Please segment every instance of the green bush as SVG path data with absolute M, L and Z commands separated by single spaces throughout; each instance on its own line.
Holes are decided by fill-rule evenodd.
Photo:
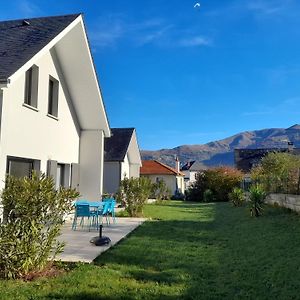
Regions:
M 40 178 L 35 172 L 31 178 L 15 178 L 9 175 L 6 179 L 6 186 L 2 192 L 2 201 L 4 212 L 4 221 L 0 226 L 0 276 L 4 278 L 16 278 L 26 276 L 28 273 L 42 271 L 50 261 L 54 259 L 56 255 L 62 251 L 64 245 L 56 240 L 60 232 L 64 217 L 66 213 L 70 212 L 72 205 L 72 201 L 80 195 L 75 190 L 60 188 L 57 192 L 52 178 L 48 178 L 43 173 Z
M 260 165 L 253 169 L 252 168 L 251 175 L 252 181 L 260 183 L 267 192 L 275 193 L 279 193 L 300 194 L 300 184 L 299 180 L 300 176 L 300 157 L 289 153 L 280 153 L 272 152 L 265 156 L 261 161 Z
M 125 209 L 128 213 L 130 217 L 134 217 L 141 216 L 143 212 L 143 208 L 146 202 L 151 194 L 152 190 L 152 184 L 150 179 L 145 177 L 141 177 L 139 178 L 125 178 L 121 181 L 118 193 L 117 194 L 117 200 L 121 202 L 125 207 Z
M 203 194 L 203 202 L 207 203 L 212 202 L 216 201 L 215 200 L 214 193 L 213 194 L 212 190 L 208 189 L 206 189 Z
M 156 183 L 152 184 L 152 194 L 153 198 L 154 198 L 159 202 L 161 202 L 163 200 L 169 200 L 170 198 L 170 191 L 167 186 L 164 180 L 158 180 Z
M 228 201 L 229 193 L 236 187 L 240 186 L 240 183 L 243 177 L 242 173 L 236 169 L 228 167 L 219 167 L 210 169 L 200 172 L 196 176 L 196 180 L 191 186 L 186 193 L 186 200 L 193 201 L 204 201 L 204 194 L 206 190 L 210 190 L 213 194 L 214 198 L 214 201 Z
M 258 217 L 262 215 L 263 211 L 263 206 L 266 195 L 266 194 L 262 186 L 263 185 L 256 184 L 254 185 L 252 185 L 249 190 L 249 196 L 250 210 L 251 216 L 253 216 Z
M 245 196 L 244 192 L 241 188 L 237 188 L 237 187 L 233 189 L 231 193 L 229 193 L 229 199 L 233 205 L 237 207 L 238 206 L 242 206 L 245 200 Z

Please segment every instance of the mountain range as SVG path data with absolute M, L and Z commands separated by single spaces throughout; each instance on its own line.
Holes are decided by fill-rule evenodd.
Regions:
M 292 142 L 296 148 L 300 147 L 300 125 L 296 124 L 286 129 L 282 128 L 274 128 L 242 132 L 221 140 L 210 142 L 206 144 L 184 145 L 176 147 L 172 149 L 163 149 L 154 151 L 142 150 L 141 153 L 143 160 L 157 160 L 173 167 L 175 166 L 175 157 L 177 156 L 182 164 L 192 160 L 194 160 L 200 163 L 205 167 L 210 167 L 223 165 L 232 166 L 234 165 L 234 149 L 240 149 L 247 148 L 251 149 L 258 148 L 287 148 L 288 142 Z

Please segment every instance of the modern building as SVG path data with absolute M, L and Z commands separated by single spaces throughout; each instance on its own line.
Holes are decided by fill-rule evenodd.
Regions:
M 32 170 L 37 170 L 47 174 L 53 176 L 57 186 L 74 187 L 78 189 L 82 197 L 94 201 L 99 199 L 103 191 L 104 145 L 104 139 L 110 137 L 110 129 L 87 37 L 82 15 L 78 14 L 18 20 L 0 22 L 0 189 L 4 187 L 5 175 L 26 176 L 30 174 Z
M 111 128 L 111 138 L 105 138 L 104 149 L 104 190 L 103 188 L 104 193 L 112 194 L 117 192 L 121 181 L 126 177 L 129 178 L 138 178 L 140 175 L 140 168 L 142 164 L 137 138 L 136 132 L 135 128 Z

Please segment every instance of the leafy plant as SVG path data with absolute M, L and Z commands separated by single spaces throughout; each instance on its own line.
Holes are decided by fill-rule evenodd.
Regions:
M 214 202 L 215 201 L 214 192 L 213 194 L 212 190 L 208 189 L 206 189 L 203 194 L 203 202 L 207 202 L 206 203 L 210 202 Z
M 9 175 L 6 179 L 6 186 L 2 192 L 2 202 L 4 209 L 4 221 L 0 226 L 0 276 L 6 278 L 14 278 L 26 276 L 28 273 L 40 271 L 48 265 L 48 259 L 53 260 L 57 254 L 62 251 L 64 245 L 56 240 L 60 232 L 63 221 L 64 215 L 72 210 L 72 201 L 80 195 L 75 190 L 62 188 L 55 190 L 55 185 L 52 178 L 46 177 L 43 173 L 40 177 L 34 172 L 31 178 L 26 177 L 22 178 L 16 178 Z
M 145 177 L 135 178 L 127 178 L 125 177 L 120 184 L 119 190 L 117 194 L 117 200 L 121 202 L 125 207 L 125 209 L 128 213 L 130 217 L 136 217 L 142 215 L 143 208 L 150 195 L 152 191 L 152 184 L 150 179 Z
M 196 176 L 196 180 L 191 186 L 186 193 L 186 199 L 190 201 L 202 201 L 204 198 L 204 194 L 206 190 L 211 190 L 214 196 L 214 201 L 229 201 L 228 195 L 232 191 L 234 187 L 238 187 L 243 177 L 242 173 L 236 169 L 228 167 L 219 167 L 206 170 L 199 172 Z
M 281 153 L 271 152 L 262 159 L 260 165 L 253 169 L 252 168 L 251 175 L 252 181 L 260 183 L 266 191 L 274 193 L 281 193 L 300 194 L 300 178 L 299 174 L 300 168 L 300 157 L 289 153 Z
M 229 199 L 235 207 L 236 206 L 242 206 L 245 200 L 245 197 L 244 192 L 241 188 L 235 187 L 229 195 Z
M 152 193 L 155 198 L 158 202 L 161 202 L 162 200 L 166 200 L 170 199 L 170 191 L 167 186 L 164 180 L 158 180 L 156 183 L 152 184 Z
M 257 185 L 252 185 L 249 190 L 249 196 L 250 210 L 251 216 L 253 216 L 258 217 L 262 215 L 263 211 L 263 206 L 266 195 L 266 193 L 263 188 L 262 185 L 256 184 Z

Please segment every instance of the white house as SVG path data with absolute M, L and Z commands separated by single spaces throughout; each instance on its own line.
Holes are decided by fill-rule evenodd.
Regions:
M 154 160 L 143 160 L 141 169 L 140 173 L 141 175 L 149 178 L 154 183 L 160 181 L 158 180 L 163 180 L 170 191 L 173 195 L 177 193 L 184 193 L 185 189 L 184 182 L 184 174 L 180 172 L 178 166 L 177 170 L 170 167 L 158 161 Z M 178 164 L 179 166 L 179 161 Z
M 196 174 L 208 168 L 204 166 L 204 165 L 198 162 L 194 161 L 190 161 L 181 167 L 181 171 L 184 175 L 185 186 L 186 188 L 190 186 L 192 183 L 196 181 Z
M 114 193 L 118 190 L 120 183 L 125 177 L 129 178 L 133 177 L 137 179 L 140 175 L 141 159 L 140 152 L 137 140 L 136 130 L 133 128 L 111 128 L 111 138 L 105 138 L 104 149 L 104 186 L 103 191 L 106 193 Z
M 82 197 L 93 201 L 98 200 L 103 191 L 104 143 L 104 137 L 110 137 L 110 130 L 87 37 L 82 14 L 60 16 L 0 22 L 0 189 L 4 188 L 4 182 L 6 173 L 18 176 L 28 175 L 32 170 L 38 170 L 54 177 L 57 185 L 77 187 Z

